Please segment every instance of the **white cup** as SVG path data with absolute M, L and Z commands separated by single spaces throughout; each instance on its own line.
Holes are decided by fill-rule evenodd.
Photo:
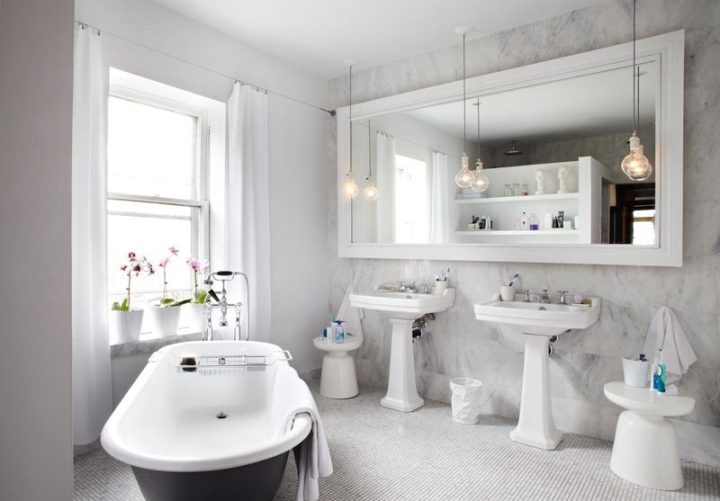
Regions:
M 503 302 L 504 301 L 510 301 L 514 300 L 515 289 L 514 286 L 502 285 L 500 287 L 500 296 Z
M 436 280 L 435 282 L 434 289 L 434 293 L 437 294 L 443 294 L 447 288 L 449 282 L 440 280 Z
M 623 358 L 623 369 L 625 385 L 635 387 L 647 387 L 649 384 L 649 379 L 650 365 L 649 361 L 631 360 L 633 359 Z
M 563 228 L 567 230 L 572 229 L 572 221 L 567 220 L 563 222 Z

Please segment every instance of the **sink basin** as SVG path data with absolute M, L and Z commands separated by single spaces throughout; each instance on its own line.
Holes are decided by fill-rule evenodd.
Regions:
M 475 313 L 478 320 L 490 321 L 515 326 L 524 333 L 529 334 L 551 336 L 560 334 L 572 329 L 584 329 L 595 323 L 599 319 L 601 300 L 592 296 L 590 305 L 569 305 L 536 303 L 516 301 L 491 301 L 487 303 L 475 305 Z
M 406 292 L 389 292 L 377 290 L 365 293 L 350 293 L 350 306 L 384 312 L 389 315 L 392 326 L 391 352 L 387 394 L 381 401 L 381 405 L 401 412 L 410 412 L 422 406 L 424 402 L 417 392 L 416 386 L 412 337 L 412 325 L 414 320 L 428 313 L 436 313 L 446 310 L 454 304 L 455 291 L 453 288 L 448 288 L 441 294 L 430 294 Z
M 522 394 L 518 424 L 509 437 L 514 441 L 548 450 L 555 449 L 562 439 L 562 433 L 555 427 L 552 412 L 549 377 L 549 344 L 551 337 L 577 329 L 585 329 L 599 320 L 601 302 L 600 298 L 592 297 L 589 305 L 568 305 L 496 300 L 481 304 L 476 304 L 474 308 L 477 320 L 505 324 L 522 333 L 525 342 Z
M 442 294 L 431 294 L 407 292 L 389 292 L 376 290 L 368 293 L 354 293 L 350 295 L 351 306 L 392 313 L 392 318 L 405 318 L 414 320 L 428 313 L 435 313 L 446 310 L 453 304 L 455 289 L 449 288 Z

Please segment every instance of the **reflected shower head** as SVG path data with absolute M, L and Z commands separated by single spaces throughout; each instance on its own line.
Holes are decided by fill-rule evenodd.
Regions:
M 511 145 L 510 149 L 505 151 L 504 154 L 509 156 L 522 154 L 522 150 L 521 152 L 517 147 L 516 142 L 514 139 L 512 142 L 511 140 Z

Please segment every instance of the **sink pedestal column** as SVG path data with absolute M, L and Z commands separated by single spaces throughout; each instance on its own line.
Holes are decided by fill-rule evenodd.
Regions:
M 562 438 L 562 433 L 555 427 L 550 396 L 549 371 L 549 356 L 548 351 L 549 337 L 544 335 L 535 335 L 524 333 L 525 346 L 522 396 L 520 408 L 520 414 L 517 426 L 510 434 L 510 438 L 514 441 L 547 450 L 555 449 Z
M 414 357 L 412 338 L 412 329 L 413 319 L 404 319 L 392 318 L 392 337 L 388 388 L 386 396 L 381 401 L 381 406 L 404 412 L 411 412 L 424 405 L 424 401 L 417 393 L 415 378 Z

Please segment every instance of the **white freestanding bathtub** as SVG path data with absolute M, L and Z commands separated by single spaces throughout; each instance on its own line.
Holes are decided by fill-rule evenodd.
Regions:
M 288 361 L 280 360 L 269 366 L 185 371 L 177 366 L 184 356 L 208 357 L 219 355 L 230 357 L 242 355 L 271 357 L 283 351 L 276 345 L 249 341 L 204 341 L 173 344 L 163 348 L 152 355 L 146 366 L 104 426 L 101 437 L 102 446 L 110 455 L 131 466 L 145 498 L 150 501 L 219 500 L 271 500 L 282 479 L 288 452 L 306 438 L 312 427 L 311 418 L 305 414 L 298 415 L 289 431 L 274 429 L 272 417 L 273 387 L 277 368 Z

